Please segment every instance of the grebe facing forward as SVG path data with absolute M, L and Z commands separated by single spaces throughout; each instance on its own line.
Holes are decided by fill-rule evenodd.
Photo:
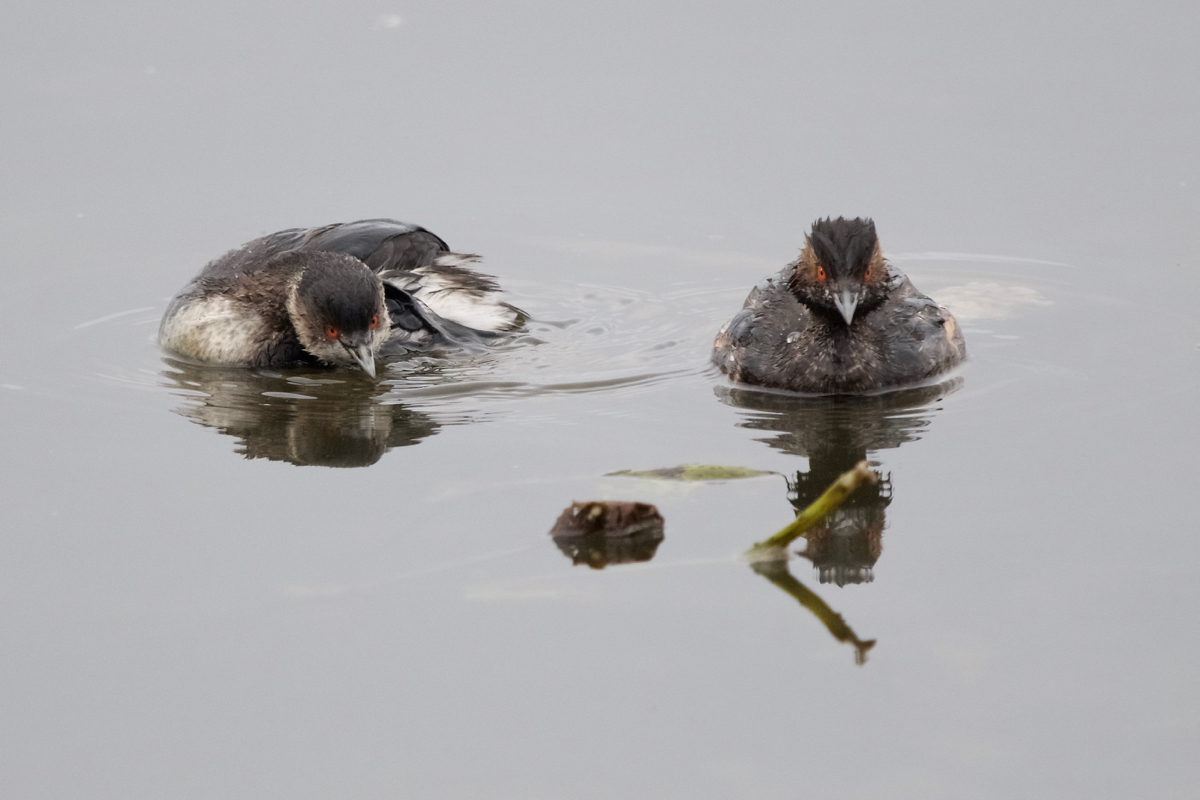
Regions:
M 965 359 L 965 342 L 952 314 L 915 288 L 906 276 L 883 258 L 872 219 L 837 219 L 816 220 L 798 259 L 773 276 L 768 277 L 751 291 L 742 308 L 717 334 L 712 357 L 715 364 L 737 382 L 806 393 L 833 394 L 861 393 L 922 382 L 950 369 Z

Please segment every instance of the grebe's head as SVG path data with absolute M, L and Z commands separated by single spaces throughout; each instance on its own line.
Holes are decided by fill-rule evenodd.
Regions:
M 371 376 L 375 376 L 375 356 L 389 335 L 390 323 L 384 299 L 383 284 L 379 277 L 362 262 L 348 255 L 330 252 L 293 252 L 282 257 L 300 259 L 302 269 L 298 280 L 291 290 L 287 305 L 293 326 L 304 349 L 319 360 L 332 365 L 359 366 Z
M 863 218 L 847 219 L 840 217 L 836 219 L 827 218 L 814 222 L 799 258 L 793 265 L 794 271 L 789 281 L 789 289 L 803 304 L 833 321 L 842 320 L 848 328 L 854 321 L 881 305 L 886 299 L 888 282 L 887 269 L 872 220 Z

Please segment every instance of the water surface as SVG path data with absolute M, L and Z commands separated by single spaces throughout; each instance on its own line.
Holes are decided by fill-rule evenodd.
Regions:
M 1191 241 L 1198 208 L 1195 9 L 1117 4 L 1099 14 L 1030 4 L 997 9 L 606 4 L 603 8 L 417 2 L 152 8 L 140 4 L 15 6 L 3 12 L 0 229 L 4 235 L 0 393 L 4 446 L 0 541 L 0 789 L 10 797 L 721 797 L 1193 797 L 1200 732 L 1196 493 L 1200 281 Z M 209 257 L 272 229 L 383 215 L 419 222 L 484 262 L 534 320 L 525 334 L 485 354 L 396 362 L 374 382 L 356 371 L 203 369 L 170 359 L 152 341 L 165 302 Z M 707 362 L 713 334 L 760 278 L 792 259 L 814 217 L 872 214 L 891 258 L 961 317 L 971 358 L 947 383 L 847 402 L 788 397 L 731 386 Z M 665 519 L 664 537 L 649 553 L 617 552 L 603 570 L 576 563 L 548 534 L 572 501 L 653 502 Z M 783 526 L 827 478 L 864 456 L 887 478 L 796 549 L 786 571 L 759 575 L 739 554 Z M 691 464 L 733 466 L 763 474 L 709 482 L 617 475 Z

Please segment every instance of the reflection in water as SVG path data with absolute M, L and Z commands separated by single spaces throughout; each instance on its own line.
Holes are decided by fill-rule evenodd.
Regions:
M 820 583 L 835 583 L 841 587 L 849 583 L 864 583 L 873 581 L 872 569 L 881 554 L 886 507 L 891 503 L 891 477 L 885 477 L 873 484 L 860 487 L 846 502 L 806 533 L 806 549 L 799 554 L 813 562 Z M 814 470 L 806 474 L 798 473 L 794 481 L 789 481 L 789 500 L 799 513 L 820 494 Z
M 818 595 L 807 588 L 790 573 L 786 560 L 780 559 L 751 560 L 752 569 L 792 596 L 804 607 L 815 615 L 838 641 L 851 643 L 855 649 L 855 662 L 859 665 L 865 664 L 868 651 L 875 645 L 875 640 L 860 640 L 839 613 L 835 613 Z
M 788 498 L 798 513 L 819 497 L 837 478 L 871 453 L 918 439 L 938 409 L 933 404 L 960 387 L 962 379 L 956 378 L 939 384 L 868 396 L 799 396 L 720 386 L 717 391 L 723 402 L 748 410 L 741 427 L 777 433 L 764 442 L 778 450 L 809 458 L 808 472 L 800 471 L 788 483 Z M 820 583 L 864 583 L 873 580 L 873 568 L 881 553 L 886 509 L 892 498 L 890 474 L 874 485 L 862 486 L 840 507 L 806 533 L 807 547 L 801 554 L 813 562 Z
M 594 569 L 602 569 L 607 565 L 650 561 L 664 537 L 664 520 L 654 505 L 635 502 L 576 502 L 564 510 L 549 533 L 561 551 L 572 559 L 573 565 L 585 564 Z
M 239 450 L 247 459 L 262 458 L 304 466 L 359 467 L 373 465 L 390 448 L 415 444 L 439 430 L 439 423 L 419 411 L 377 401 L 387 390 L 363 374 L 349 371 L 291 371 L 287 373 L 239 368 L 199 366 L 164 358 L 169 367 L 161 373 L 173 391 L 186 399 L 176 412 L 194 421 L 242 441 Z
M 840 476 L 868 458 L 868 453 L 898 447 L 903 443 L 918 440 L 938 409 L 934 404 L 959 388 L 962 379 L 956 378 L 940 384 L 869 396 L 798 396 L 721 386 L 716 390 L 723 402 L 748 410 L 740 426 L 777 434 L 764 440 L 770 447 L 808 458 L 809 468 L 788 481 L 788 498 L 798 514 L 820 497 Z M 865 583 L 873 580 L 873 568 L 881 554 L 887 507 L 893 498 L 890 476 L 859 487 L 839 506 L 804 533 L 807 548 L 799 554 L 813 562 L 820 583 Z M 751 567 L 814 613 L 836 639 L 854 646 L 856 664 L 863 665 L 876 640 L 861 641 L 845 621 L 818 596 L 790 573 L 786 559 L 751 559 Z

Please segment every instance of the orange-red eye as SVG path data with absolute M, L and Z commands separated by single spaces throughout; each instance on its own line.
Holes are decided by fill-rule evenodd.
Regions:
M 377 330 L 379 327 L 379 317 L 376 313 L 371 319 L 369 323 L 369 329 L 373 330 Z
M 325 325 L 324 335 L 330 340 L 337 340 L 339 336 L 340 332 L 334 325 Z
M 864 276 L 864 280 L 870 280 L 872 272 L 871 266 L 868 264 L 865 271 Z
M 822 266 L 818 265 L 816 269 L 816 274 L 817 280 L 821 282 L 825 282 L 827 278 L 826 271 Z

